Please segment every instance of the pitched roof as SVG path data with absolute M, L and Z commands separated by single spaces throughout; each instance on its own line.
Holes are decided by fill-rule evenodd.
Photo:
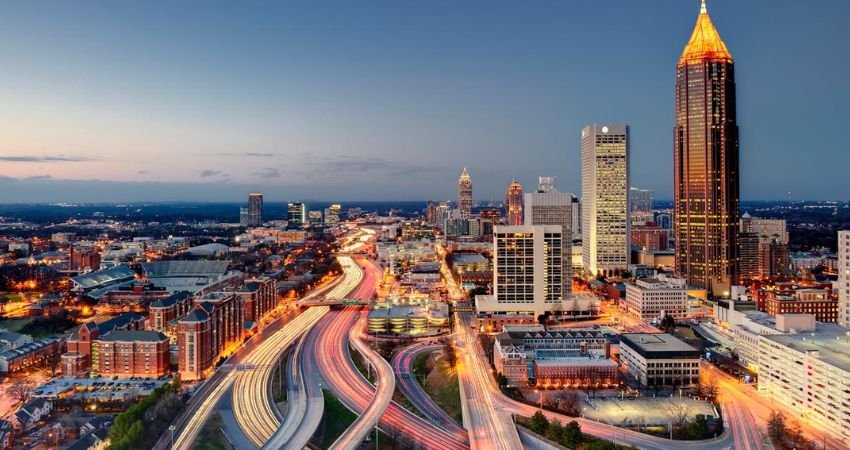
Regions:
M 202 322 L 208 320 L 209 316 L 201 309 L 194 309 L 181 319 L 180 318 L 179 322 Z
M 679 60 L 679 64 L 684 64 L 703 61 L 707 59 L 713 60 L 732 61 L 732 57 L 712 22 L 706 8 L 705 1 L 703 0 L 698 18 L 693 32 Z

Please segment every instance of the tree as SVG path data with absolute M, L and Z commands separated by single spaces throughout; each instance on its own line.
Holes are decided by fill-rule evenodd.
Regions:
M 569 422 L 566 426 L 564 430 L 564 439 L 560 442 L 563 444 L 570 447 L 574 447 L 582 442 L 583 438 L 580 424 L 574 420 Z
M 780 412 L 775 410 L 771 412 L 768 421 L 768 435 L 775 444 L 783 441 L 787 433 L 787 428 L 784 415 Z
M 545 437 L 555 442 L 561 442 L 564 437 L 565 428 L 559 420 L 555 417 L 549 424 L 546 431 Z
M 688 438 L 695 440 L 704 439 L 708 437 L 709 433 L 708 421 L 705 415 L 699 413 L 694 420 L 689 423 L 688 428 Z
M 592 395 L 590 396 L 595 398 L 596 392 L 600 389 L 603 377 L 602 372 L 597 368 L 592 368 L 589 374 L 588 392 Z
M 444 354 L 447 362 L 453 370 L 456 366 L 457 358 L 454 346 L 452 345 L 450 340 L 446 338 L 442 338 L 442 342 L 444 350 Z
M 716 377 L 706 372 L 701 372 L 699 379 L 699 385 L 698 383 L 699 394 L 713 400 L 718 396 L 719 392 L 718 382 Z
M 674 432 L 680 435 L 687 425 L 690 413 L 689 408 L 684 404 L 674 404 L 667 408 L 667 413 L 672 425 Z
M 31 392 L 31 386 L 23 382 L 19 382 L 10 386 L 7 390 L 7 394 L 16 399 L 21 403 L 25 403 L 29 400 Z
M 529 428 L 534 432 L 541 435 L 545 434 L 549 425 L 548 420 L 542 412 L 543 411 L 538 410 L 531 418 L 529 422 Z
M 675 319 L 669 315 L 665 315 L 662 319 L 658 327 L 666 333 L 672 334 L 675 330 L 675 324 L 676 326 Z
M 47 356 L 45 360 L 45 365 L 51 373 L 51 378 L 55 377 L 61 364 L 61 355 L 58 351 Z
M 556 408 L 565 414 L 570 416 L 575 417 L 580 415 L 581 400 L 577 393 L 569 391 L 563 391 L 556 397 Z

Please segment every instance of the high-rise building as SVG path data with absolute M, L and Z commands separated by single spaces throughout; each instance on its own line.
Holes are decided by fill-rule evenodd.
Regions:
M 506 225 L 522 225 L 523 221 L 523 204 L 522 206 L 523 197 L 522 186 L 514 179 L 510 185 L 506 193 L 506 198 L 505 202 L 506 206 Z
M 713 24 L 703 2 L 694 30 L 676 66 L 674 149 L 674 195 L 676 248 L 675 252 L 676 272 L 685 278 L 690 285 L 704 288 L 716 295 L 726 295 L 737 278 L 739 199 L 739 148 L 733 59 Z
M 573 231 L 572 239 L 575 241 L 581 239 L 582 234 L 581 223 L 582 219 L 581 212 L 581 204 L 580 200 L 577 196 L 573 195 L 572 202 L 572 233 Z
M 468 173 L 466 168 L 464 168 L 458 182 L 458 206 L 460 210 L 462 219 L 471 217 L 472 206 L 473 202 L 472 197 L 472 181 L 470 176 Z
M 246 225 L 254 227 L 262 226 L 263 222 L 263 194 L 258 192 L 249 193 L 248 204 L 248 216 Z
M 752 217 L 749 213 L 745 213 L 741 216 L 739 232 L 752 232 L 764 238 L 772 238 L 779 242 L 788 244 L 789 240 L 786 221 L 785 219 L 769 219 L 757 217 Z
M 523 225 L 521 226 L 499 226 L 494 228 L 494 294 L 496 303 L 513 311 L 533 311 L 538 314 L 552 309 L 546 304 L 559 304 L 564 297 L 563 288 L 563 258 L 562 227 L 555 225 L 545 225 L 539 226 Z
M 838 323 L 844 327 L 850 328 L 850 230 L 840 230 L 838 233 L 838 288 L 839 308 Z
M 332 225 L 338 224 L 340 220 L 341 205 L 337 204 L 333 204 L 324 210 L 324 220 L 325 224 Z
M 788 247 L 788 236 L 785 219 L 765 219 L 751 216 L 746 213 L 741 216 L 738 237 L 738 278 L 740 282 L 747 280 L 763 278 L 770 278 L 787 274 L 790 269 L 790 255 Z
M 440 202 L 435 209 L 435 226 L 441 230 L 445 230 L 446 225 L 446 221 L 451 217 L 452 210 L 448 202 Z
M 572 289 L 572 262 L 570 257 L 572 245 L 572 204 L 573 194 L 557 192 L 553 187 L 548 191 L 529 193 L 524 194 L 524 225 L 553 225 L 561 227 L 563 249 L 562 254 L 563 293 L 565 297 L 570 296 Z
M 631 187 L 629 196 L 631 220 L 632 225 L 645 225 L 654 221 L 653 208 L 654 210 L 654 192 L 651 190 L 640 189 Z
M 627 268 L 630 256 L 629 235 L 629 131 L 628 125 L 607 125 L 593 124 L 582 129 L 582 230 L 583 262 L 584 270 L 592 275 L 610 275 Z
M 307 222 L 307 209 L 305 204 L 300 202 L 288 203 L 288 222 L 290 228 L 302 228 L 306 226 Z

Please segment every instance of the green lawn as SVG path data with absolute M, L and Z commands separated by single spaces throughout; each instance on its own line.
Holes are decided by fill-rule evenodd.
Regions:
M 30 318 L 22 318 L 18 319 L 0 319 L 0 328 L 5 329 L 9 331 L 16 332 L 20 332 L 21 329 L 30 322 Z
M 458 423 L 462 423 L 462 408 L 458 377 L 456 372 L 448 366 L 448 363 L 442 358 L 438 358 L 434 367 L 425 379 L 423 388 L 439 407 L 443 409 L 450 416 L 455 419 Z
M 197 438 L 192 448 L 194 450 L 233 450 L 234 448 L 225 437 L 221 430 L 223 426 L 223 420 L 220 414 L 217 412 L 208 419 Z
M 323 449 L 329 448 L 336 440 L 356 419 L 357 415 L 353 413 L 343 405 L 335 395 L 329 391 L 323 389 L 324 400 L 323 427 L 319 447 Z

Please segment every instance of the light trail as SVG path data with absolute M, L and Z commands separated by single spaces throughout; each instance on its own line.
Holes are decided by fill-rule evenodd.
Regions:
M 261 447 L 271 439 L 284 421 L 274 403 L 270 390 L 272 375 L 282 354 L 293 342 L 316 324 L 330 309 L 326 306 L 310 307 L 298 317 L 307 316 L 307 320 L 302 327 L 289 329 L 285 334 L 282 330 L 255 347 L 243 363 L 254 368 L 238 374 L 233 387 L 233 410 L 236 420 L 249 440 L 257 447 Z M 357 287 L 363 278 L 363 272 L 351 257 L 342 256 L 337 258 L 344 271 L 344 280 L 335 286 L 325 295 L 329 298 L 343 298 Z

